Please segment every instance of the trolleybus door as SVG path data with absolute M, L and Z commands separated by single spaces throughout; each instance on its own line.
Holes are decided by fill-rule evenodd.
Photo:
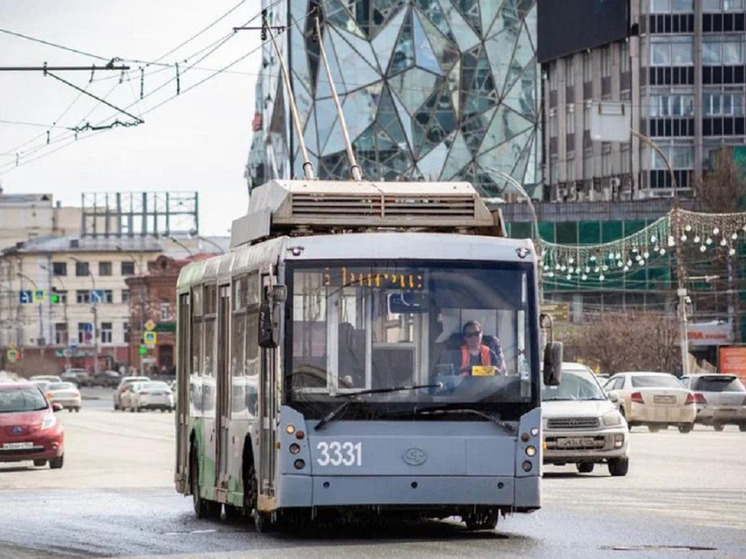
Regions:
M 261 348 L 261 364 L 259 398 L 260 432 L 260 455 L 258 475 L 259 497 L 273 497 L 273 485 L 275 470 L 275 442 L 276 438 L 275 427 L 275 420 L 277 412 L 276 392 L 276 376 L 277 356 L 275 348 Z M 263 273 L 262 278 L 262 297 L 268 297 L 273 283 L 271 274 Z
M 230 294 L 230 285 L 220 285 L 218 291 L 219 295 L 218 304 L 218 339 L 217 362 L 217 401 L 216 420 L 217 442 L 216 457 L 217 461 L 216 474 L 216 486 L 219 490 L 227 490 L 228 475 L 227 477 L 228 460 L 229 434 L 231 373 L 230 368 L 230 345 L 227 341 L 231 339 L 229 330 L 231 313 Z
M 177 363 L 177 384 L 176 388 L 177 400 L 177 455 L 175 477 L 176 485 L 185 491 L 187 482 L 188 446 L 188 425 L 190 394 L 189 380 L 191 372 L 191 349 L 189 343 L 191 331 L 190 319 L 191 315 L 190 300 L 190 295 L 186 293 L 179 296 L 178 332 Z

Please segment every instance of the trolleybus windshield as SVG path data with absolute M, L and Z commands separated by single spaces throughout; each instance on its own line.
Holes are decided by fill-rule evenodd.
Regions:
M 432 262 L 372 262 L 345 264 L 338 262 L 291 263 L 287 269 L 288 299 L 285 374 L 286 402 L 319 419 L 342 402 L 339 398 L 352 397 L 353 401 L 346 408 L 345 417 L 386 416 L 392 411 L 407 411 L 423 405 L 495 410 L 495 404 L 526 404 L 537 401 L 538 379 L 532 376 L 532 364 L 538 349 L 531 346 L 535 298 L 531 265 L 516 264 Z M 478 331 L 482 346 L 473 359 L 463 330 Z M 408 386 L 424 386 L 409 390 L 384 390 Z M 361 390 L 371 392 L 355 397 Z

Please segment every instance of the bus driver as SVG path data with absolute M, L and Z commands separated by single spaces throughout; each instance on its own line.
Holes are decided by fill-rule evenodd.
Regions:
M 473 367 L 495 367 L 495 374 L 506 375 L 505 362 L 502 350 L 497 339 L 493 338 L 496 346 L 492 348 L 483 341 L 482 325 L 476 321 L 467 321 L 462 328 L 463 343 L 456 352 L 453 361 L 455 370 L 462 376 L 472 376 Z

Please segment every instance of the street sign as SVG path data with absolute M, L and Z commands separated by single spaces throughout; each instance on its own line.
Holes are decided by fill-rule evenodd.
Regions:
M 34 291 L 33 292 L 33 303 L 42 303 L 45 299 L 45 291 L 43 290 L 36 290 Z
M 100 303 L 102 303 L 104 299 L 104 290 L 100 289 L 94 289 L 96 290 L 91 290 L 90 295 L 91 303 L 95 304 Z
M 541 306 L 541 312 L 549 314 L 556 322 L 569 322 L 569 303 L 565 302 L 561 302 L 559 303 L 543 303 Z
M 84 323 L 83 327 L 84 337 L 85 341 L 91 341 L 93 338 L 94 331 L 94 327 L 93 323 L 88 322 L 90 323 Z
M 19 300 L 21 304 L 31 304 L 33 301 L 33 292 L 30 290 L 23 290 L 19 291 Z
M 78 345 L 77 342 L 73 341 L 70 341 L 69 345 L 70 349 L 74 350 L 77 349 Z
M 153 331 L 156 326 L 156 325 L 152 320 L 148 320 L 145 324 L 145 329 L 149 331 Z
M 20 354 L 18 350 L 14 349 L 8 349 L 7 352 L 7 358 L 8 362 L 13 363 L 17 362 L 20 358 Z
M 149 348 L 155 348 L 157 341 L 157 336 L 156 332 L 148 331 L 143 333 L 143 341 L 145 346 Z

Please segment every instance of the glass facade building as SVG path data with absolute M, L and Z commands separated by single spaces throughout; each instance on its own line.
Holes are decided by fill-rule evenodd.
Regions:
M 273 32 L 288 68 L 309 158 L 320 178 L 350 178 L 343 136 L 319 47 L 322 40 L 356 157 L 366 179 L 378 180 L 467 180 L 476 186 L 484 196 L 498 195 L 506 186 L 499 173 L 508 173 L 537 197 L 541 197 L 540 116 L 537 86 L 539 70 L 536 59 L 536 0 L 342 0 L 264 2 L 268 25 L 287 28 Z M 269 35 L 263 45 L 263 60 L 257 87 L 254 133 L 247 171 L 250 188 L 273 178 L 302 177 L 302 156 L 290 116 L 277 53 Z M 315 37 L 313 13 L 320 17 L 321 37 Z

